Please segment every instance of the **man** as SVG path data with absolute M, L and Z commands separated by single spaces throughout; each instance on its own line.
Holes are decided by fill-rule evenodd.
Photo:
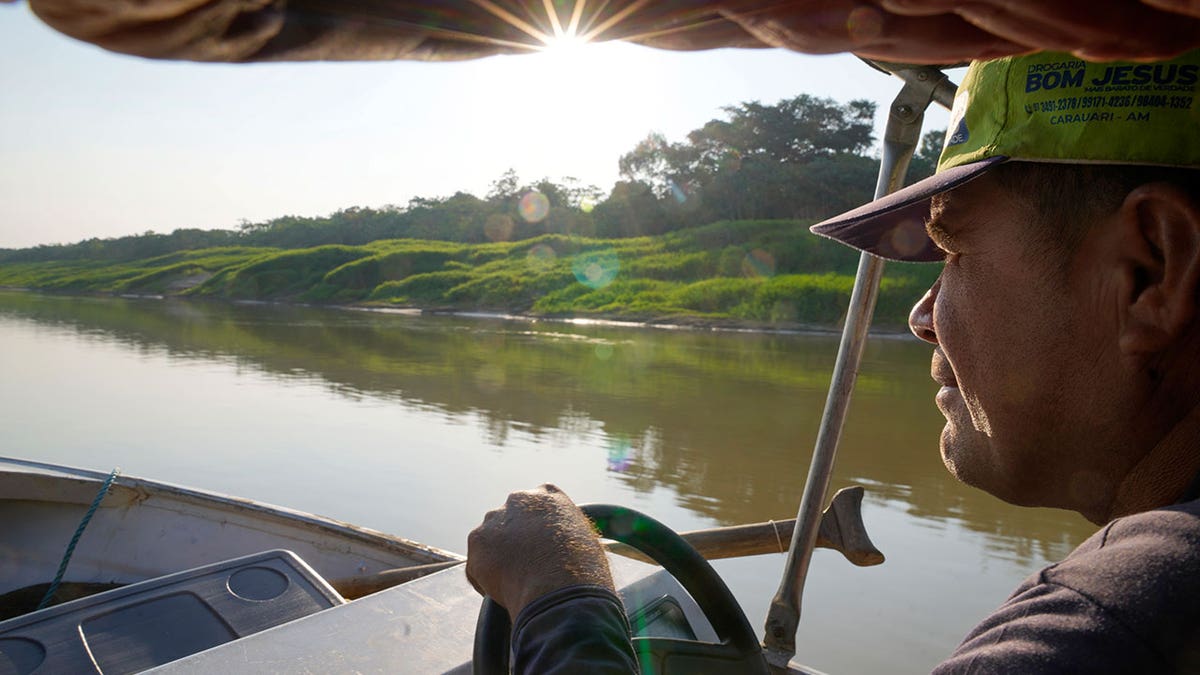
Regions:
M 815 232 L 890 259 L 945 261 L 941 276 L 909 316 L 913 333 L 933 345 L 932 377 L 943 385 L 935 400 L 946 418 L 940 444 L 945 464 L 956 477 L 1015 504 L 1072 509 L 1104 527 L 1063 561 L 1028 579 L 1005 604 L 978 626 L 937 672 L 1200 672 L 1200 338 L 1200 51 L 1161 63 L 1085 63 L 1070 55 L 1049 53 L 974 63 L 959 89 L 937 175 L 813 228 Z M 634 668 L 623 615 L 602 552 L 585 519 L 561 491 L 545 486 L 514 494 L 469 537 L 468 574 L 476 586 L 510 610 L 517 669 Z

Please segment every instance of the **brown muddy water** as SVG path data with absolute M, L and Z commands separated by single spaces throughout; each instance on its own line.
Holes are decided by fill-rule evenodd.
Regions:
M 52 296 L 0 291 L 0 454 L 106 470 L 119 465 L 125 473 L 243 496 L 346 520 L 462 553 L 469 530 L 511 490 L 552 481 L 580 502 L 617 502 L 645 511 L 679 531 L 795 517 L 838 343 L 834 336 L 693 331 L 404 315 L 315 308 Z M 829 673 L 926 672 L 1027 575 L 1064 555 L 1095 529 L 1073 513 L 1012 507 L 952 480 L 936 452 L 942 419 L 934 406 L 927 345 L 896 335 L 870 340 L 831 486 L 864 485 L 864 518 L 873 539 L 889 560 L 877 568 L 856 568 L 830 551 L 817 551 L 808 580 L 798 642 L 800 660 Z M 760 631 L 784 556 L 775 554 L 715 563 Z

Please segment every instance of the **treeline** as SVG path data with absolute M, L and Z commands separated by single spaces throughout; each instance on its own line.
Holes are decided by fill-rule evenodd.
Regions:
M 322 217 L 284 216 L 261 222 L 243 221 L 236 230 L 185 228 L 165 234 L 153 233 L 20 249 L 0 249 L 0 263 L 85 260 L 114 261 L 143 259 L 179 251 L 232 246 L 298 249 L 332 244 L 356 246 L 387 239 L 437 240 L 464 243 L 519 241 L 550 234 L 609 239 L 661 234 L 726 219 L 821 218 L 868 201 L 875 182 L 879 162 L 871 156 L 874 103 L 859 100 L 844 104 L 804 94 L 770 105 L 751 102 L 725 108 L 727 119 L 712 120 L 677 143 L 653 133 L 620 158 L 621 180 L 607 193 L 571 178 L 524 182 L 511 170 L 496 180 L 483 198 L 461 191 L 449 197 L 411 199 L 407 205 L 390 205 L 377 208 L 350 207 Z M 941 132 L 929 133 L 910 170 L 910 176 L 931 174 L 941 144 Z

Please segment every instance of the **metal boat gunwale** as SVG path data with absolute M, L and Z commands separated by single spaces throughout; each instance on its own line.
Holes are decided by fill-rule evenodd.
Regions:
M 373 573 L 384 569 L 465 559 L 462 555 L 383 532 L 320 515 L 251 499 L 134 476 L 118 476 L 97 512 L 111 518 L 110 523 L 99 517 L 90 524 L 81 541 L 81 550 L 105 531 L 137 530 L 139 519 L 156 517 L 169 512 L 224 531 L 233 528 L 245 533 L 241 549 L 248 549 L 255 538 L 262 539 L 260 550 L 285 547 L 293 541 L 333 559 L 344 558 L 335 571 L 318 561 L 312 562 L 319 572 L 331 578 Z M 63 510 L 69 511 L 77 523 L 109 474 L 87 469 L 8 457 L 0 457 L 0 511 L 9 511 L 9 517 L 42 518 L 59 525 L 45 546 L 60 556 L 68 540 L 62 537 Z M 0 593 L 51 580 L 58 558 L 43 561 L 38 571 L 20 570 L 21 561 L 29 562 L 29 553 L 14 548 L 0 549 L 0 568 L 16 565 L 0 579 Z M 96 580 L 97 572 L 83 561 L 68 568 L 67 580 Z M 36 521 L 6 527 L 11 531 L 36 527 Z M 125 581 L 134 580 L 138 574 L 119 575 Z M 141 567 L 153 567 L 142 559 Z M 143 541 L 144 550 L 153 549 Z

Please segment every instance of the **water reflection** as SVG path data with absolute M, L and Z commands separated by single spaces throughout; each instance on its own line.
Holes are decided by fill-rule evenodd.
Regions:
M 0 317 L 68 331 L 88 340 L 120 343 L 146 356 L 162 354 L 181 360 L 208 359 L 258 371 L 284 382 L 315 381 L 335 396 L 377 400 L 437 412 L 456 424 L 477 417 L 484 440 L 502 453 L 513 432 L 538 438 L 586 437 L 607 450 L 601 467 L 637 494 L 668 488 L 679 505 L 716 523 L 731 524 L 785 517 L 794 512 L 824 401 L 837 341 L 827 336 L 710 333 L 455 319 L 267 305 L 239 306 L 182 302 L 53 297 L 0 292 Z M 951 522 L 983 534 L 996 555 L 1023 562 L 1060 558 L 1093 529 L 1066 513 L 1012 508 L 955 482 L 942 468 L 935 449 L 942 419 L 931 403 L 934 386 L 928 375 L 928 349 L 910 339 L 874 339 L 868 347 L 838 462 L 834 485 L 867 484 L 868 502 L 904 511 L 924 526 L 944 528 Z
M 293 307 L 58 297 L 0 291 L 0 408 L 9 423 L 0 426 L 2 452 L 98 468 L 121 464 L 132 473 L 243 495 L 333 516 L 463 552 L 466 534 L 509 490 L 553 479 L 584 500 L 610 501 L 645 510 L 680 530 L 789 517 L 795 513 L 837 348 L 834 336 L 722 334 L 419 316 Z M 911 339 L 881 338 L 869 342 L 834 478 L 834 488 L 854 483 L 868 487 L 863 517 L 888 562 L 879 568 L 853 569 L 835 554 L 820 551 L 814 556 L 798 643 L 803 661 L 825 672 L 928 672 L 976 621 L 1002 600 L 1030 571 L 1063 555 L 1094 528 L 1063 512 L 1014 508 L 951 480 L 936 454 L 941 420 L 933 405 L 927 348 Z M 783 564 L 782 555 L 766 555 L 716 564 L 755 626 L 760 627 Z

